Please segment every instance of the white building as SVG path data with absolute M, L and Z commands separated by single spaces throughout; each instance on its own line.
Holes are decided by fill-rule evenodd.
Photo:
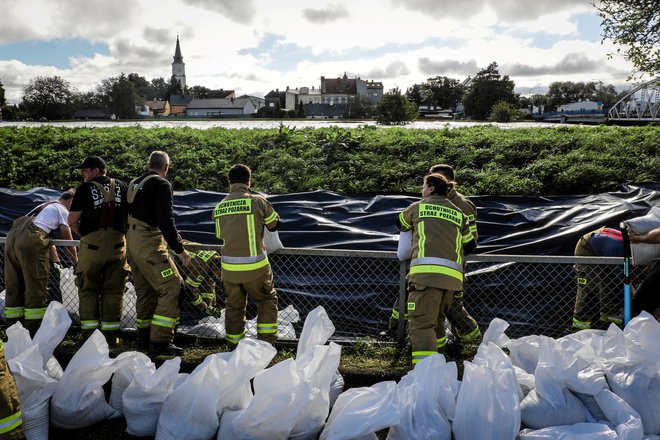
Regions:
M 602 110 L 603 106 L 602 102 L 586 101 L 582 101 L 578 102 L 572 103 L 562 105 L 558 107 L 557 112 L 568 112 L 593 111 Z

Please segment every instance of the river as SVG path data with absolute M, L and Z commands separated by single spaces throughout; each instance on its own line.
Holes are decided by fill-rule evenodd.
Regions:
M 531 122 L 497 123 L 464 121 L 446 121 L 438 120 L 416 121 L 403 126 L 392 126 L 380 125 L 373 121 L 352 121 L 325 119 L 289 120 L 267 120 L 253 119 L 247 120 L 227 119 L 205 120 L 176 120 L 164 119 L 162 120 L 99 121 L 92 120 L 60 122 L 18 122 L 6 121 L 0 122 L 0 127 L 10 126 L 25 127 L 32 127 L 49 126 L 74 128 L 87 127 L 121 127 L 140 126 L 146 128 L 176 128 L 187 127 L 199 129 L 206 129 L 220 127 L 231 129 L 272 129 L 277 128 L 282 124 L 289 127 L 302 128 L 319 128 L 328 127 L 357 128 L 364 126 L 375 126 L 387 128 L 396 127 L 403 127 L 411 129 L 447 129 L 485 125 L 495 126 L 503 129 L 526 128 L 554 127 L 558 124 Z

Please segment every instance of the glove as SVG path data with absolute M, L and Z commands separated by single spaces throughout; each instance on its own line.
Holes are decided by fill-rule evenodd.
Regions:
M 214 307 L 210 306 L 206 308 L 205 313 L 207 316 L 220 317 L 221 313 L 221 309 Z

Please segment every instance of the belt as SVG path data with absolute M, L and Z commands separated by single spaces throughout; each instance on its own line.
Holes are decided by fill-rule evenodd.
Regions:
M 91 250 L 99 250 L 101 246 L 85 243 L 86 247 Z M 125 246 L 123 242 L 121 242 L 116 244 L 112 247 L 115 249 L 119 249 Z

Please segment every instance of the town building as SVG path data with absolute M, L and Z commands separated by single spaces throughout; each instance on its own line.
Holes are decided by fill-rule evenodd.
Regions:
M 185 64 L 182 56 L 179 41 L 179 37 L 177 33 L 176 45 L 172 65 L 172 74 L 174 78 L 178 80 L 181 86 L 181 90 L 185 90 L 186 86 Z
M 256 111 L 253 102 L 248 98 L 226 98 L 224 99 L 193 99 L 188 105 L 186 111 L 186 116 L 191 117 L 211 117 L 234 116 L 242 116 L 253 115 Z

